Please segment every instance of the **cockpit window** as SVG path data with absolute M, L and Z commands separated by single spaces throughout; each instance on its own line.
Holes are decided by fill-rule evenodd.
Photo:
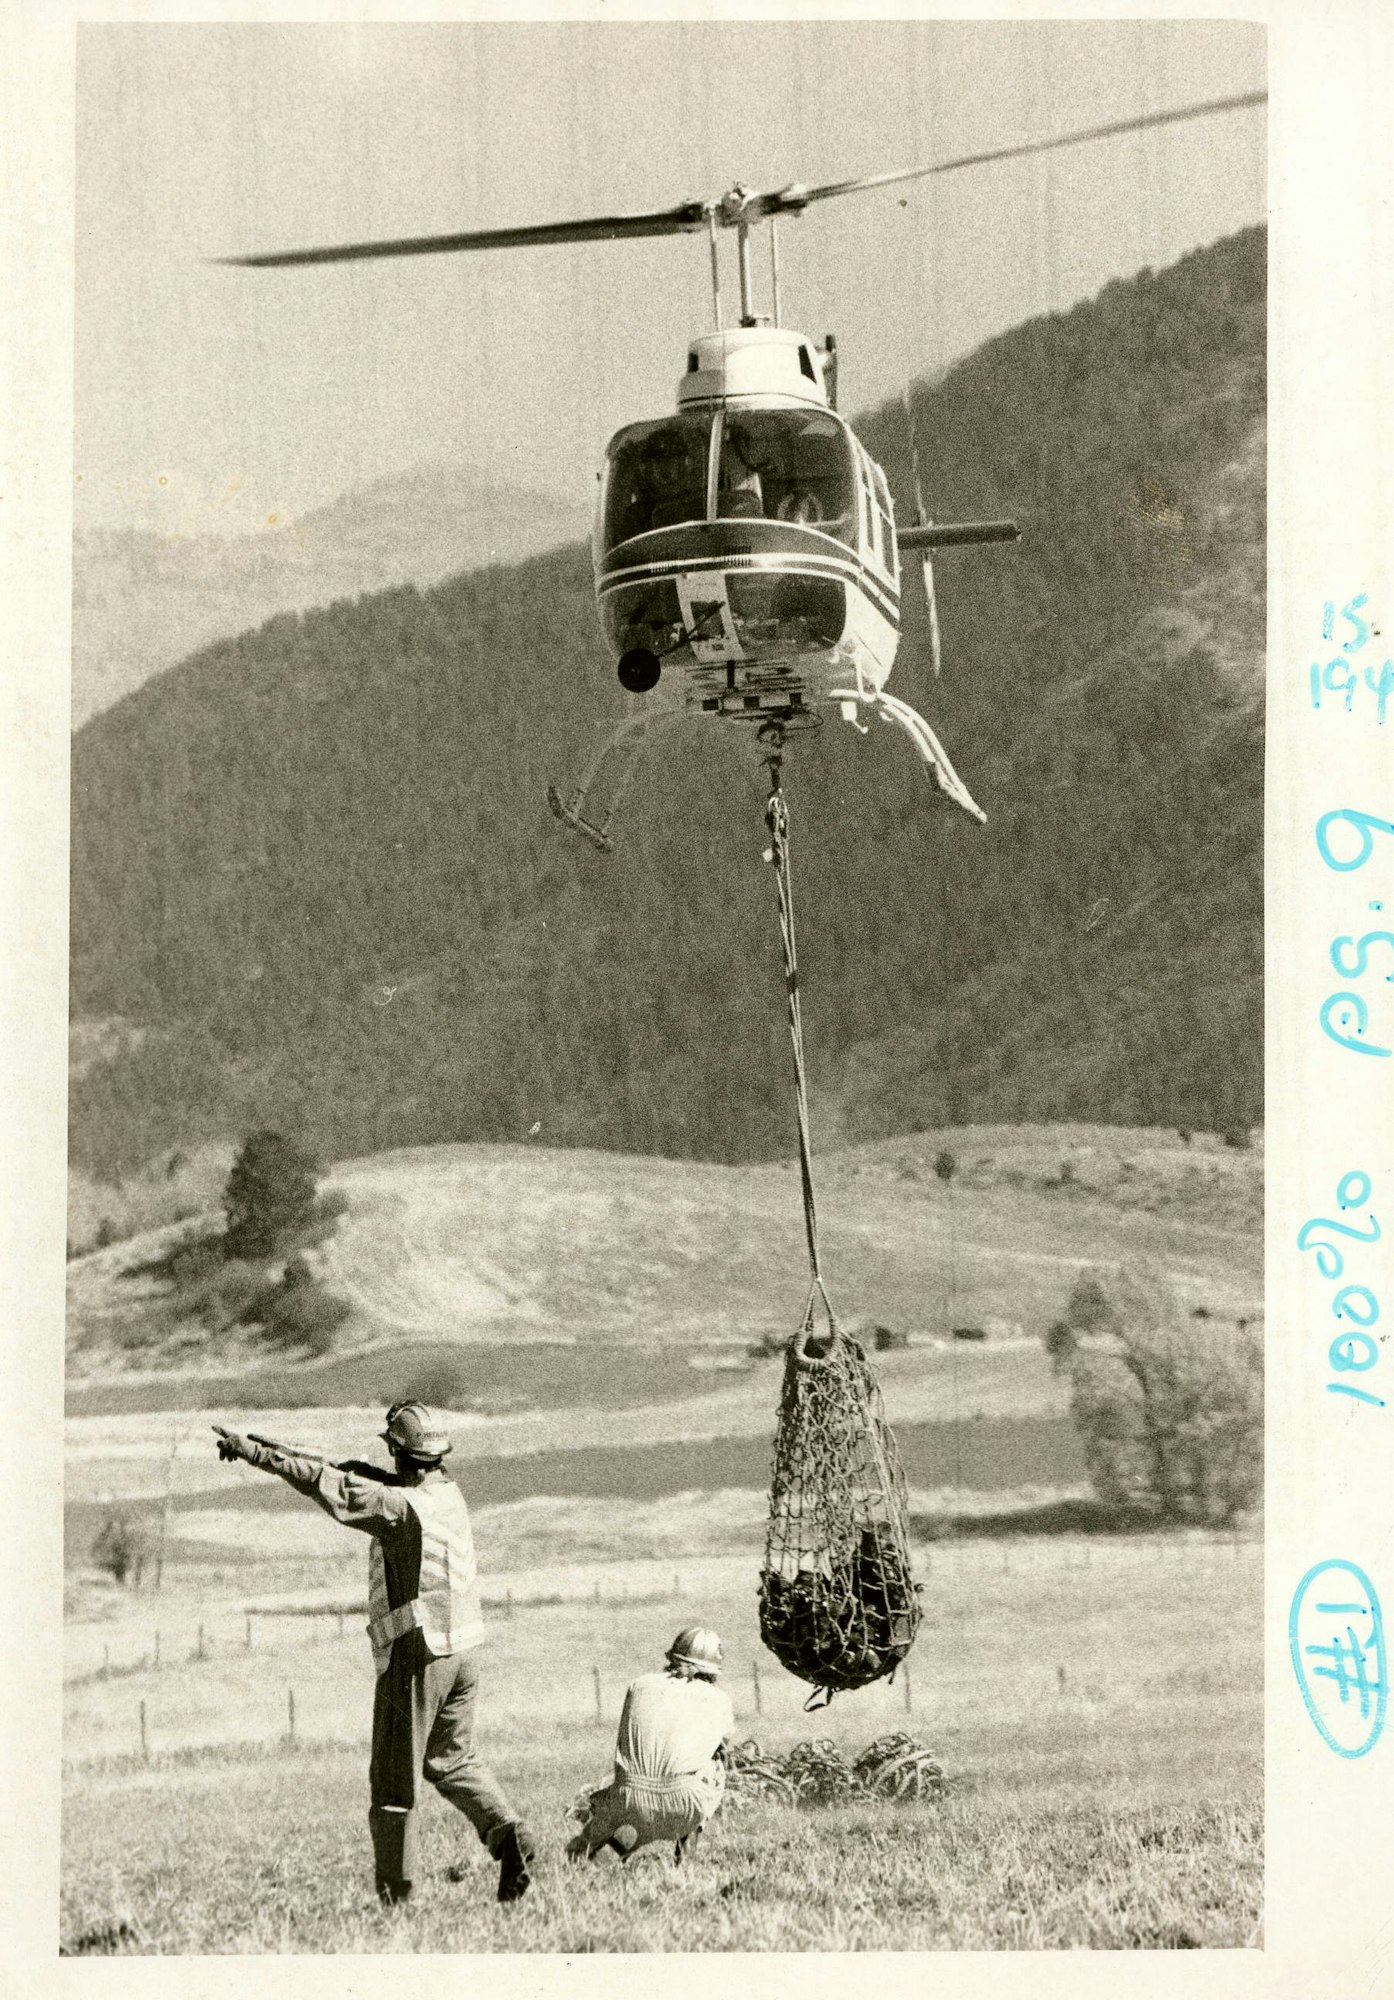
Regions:
M 754 411 L 739 414 L 726 410 L 722 429 L 716 511 L 720 518 L 761 517 L 812 526 L 851 542 L 854 538 L 855 477 L 851 450 L 837 421 L 827 415 L 796 410 Z
M 605 509 L 605 543 L 608 548 L 650 530 L 706 518 L 707 460 L 711 416 L 704 412 L 682 414 L 629 427 L 618 435 L 611 445 Z
M 854 544 L 856 536 L 857 472 L 852 446 L 836 418 L 821 411 L 788 409 L 723 412 L 691 411 L 629 427 L 614 438 L 609 453 L 603 515 L 603 544 L 607 549 L 656 529 L 708 519 L 708 458 L 713 426 L 718 439 L 715 519 L 759 517 L 814 527 Z

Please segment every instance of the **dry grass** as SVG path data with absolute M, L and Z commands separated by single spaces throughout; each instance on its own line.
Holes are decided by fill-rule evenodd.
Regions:
M 100 1948 L 124 1920 L 127 1949 L 144 1953 L 781 1951 L 1233 1947 L 1254 1941 L 1261 1889 L 1258 1792 L 1224 1805 L 1026 1804 L 993 1788 L 938 1803 L 794 1810 L 761 1803 L 719 1818 L 689 1865 L 677 1871 L 655 1850 L 624 1869 L 607 1858 L 582 1870 L 562 1858 L 558 1829 L 549 1826 L 533 1893 L 517 1908 L 501 1909 L 493 1899 L 494 1870 L 463 1824 L 432 1804 L 423 1829 L 429 1859 L 415 1908 L 383 1914 L 373 1901 L 366 1867 L 362 1764 L 344 1752 L 288 1760 L 273 1768 L 247 1764 L 103 1783 L 87 1789 L 67 1835 L 68 1871 L 61 1922 L 65 1950 Z M 531 1793 L 557 1796 L 594 1773 L 578 1755 L 555 1752 L 509 1774 Z M 216 1867 L 200 1866 L 190 1853 L 203 1829 L 216 1829 Z M 475 1861 L 462 1885 L 446 1881 L 448 1864 Z
M 258 1628 L 250 1655 L 221 1627 L 201 1662 L 167 1651 L 164 1668 L 69 1686 L 63 1932 L 66 1947 L 169 1952 L 415 1950 L 745 1950 L 1240 1946 L 1254 1937 L 1260 1892 L 1261 1574 L 1257 1545 L 1145 1537 L 1090 1549 L 1056 1540 L 921 1552 L 928 1618 L 912 1660 L 911 1709 L 899 1684 L 844 1698 L 813 1719 L 800 1713 L 804 1690 L 759 1652 L 751 1555 L 714 1560 L 688 1571 L 681 1598 L 612 1564 L 601 1604 L 584 1594 L 494 1618 L 485 1666 L 480 1742 L 543 1839 L 537 1892 L 515 1912 L 496 1907 L 486 1858 L 458 1819 L 430 1801 L 420 1908 L 392 1918 L 377 1912 L 368 1885 L 364 1745 L 372 1679 L 361 1635 L 321 1620 L 315 1639 L 289 1618 Z M 578 1873 L 560 1859 L 565 1810 L 581 1785 L 603 1776 L 624 1680 L 652 1661 L 675 1627 L 698 1617 L 724 1631 L 739 1731 L 775 1749 L 824 1733 L 851 1751 L 890 1729 L 910 1728 L 957 1781 L 947 1802 L 795 1811 L 762 1802 L 722 1818 L 689 1871 L 674 1871 L 657 1858 Z M 298 1730 L 341 1747 L 279 1751 L 289 1685 L 296 1689 Z M 136 1711 L 147 1701 L 153 1764 L 139 1764 Z M 443 1873 L 464 1852 L 481 1866 L 458 1888 Z M 600 1674 L 604 1716 L 596 1719 L 592 1667 Z

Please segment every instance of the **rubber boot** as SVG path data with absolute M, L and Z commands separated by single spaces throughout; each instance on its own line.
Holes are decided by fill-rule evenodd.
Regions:
M 415 1819 L 411 1808 L 373 1807 L 368 1814 L 375 1859 L 375 1887 L 380 1900 L 385 1906 L 405 1903 L 410 1897 L 415 1870 Z
M 497 1900 L 503 1903 L 519 1900 L 526 1892 L 531 1883 L 531 1866 L 536 1854 L 536 1846 L 530 1831 L 520 1822 L 512 1822 L 503 1828 L 493 1849 L 500 1866 Z

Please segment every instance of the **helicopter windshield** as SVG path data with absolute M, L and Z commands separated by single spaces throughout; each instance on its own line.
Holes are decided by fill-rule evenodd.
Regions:
M 854 540 L 855 476 L 851 450 L 836 419 L 822 412 L 784 409 L 725 413 L 721 438 L 716 512 L 719 518 L 760 517 L 815 527 L 849 541 Z
M 631 426 L 617 436 L 611 446 L 605 510 L 605 544 L 608 548 L 654 529 L 706 519 L 707 458 L 711 421 L 709 414 L 692 412 Z
M 785 409 L 718 412 L 693 411 L 631 426 L 617 435 L 610 447 L 603 520 L 603 542 L 606 549 L 657 529 L 708 520 L 708 452 L 715 432 L 717 467 L 715 519 L 757 517 L 814 527 L 850 543 L 855 541 L 856 477 L 852 448 L 837 419 L 824 411 Z

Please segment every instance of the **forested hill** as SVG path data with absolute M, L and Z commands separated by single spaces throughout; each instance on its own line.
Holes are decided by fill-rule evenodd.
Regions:
M 426 586 L 465 568 L 521 559 L 586 534 L 588 495 L 573 506 L 483 475 L 474 467 L 430 461 L 355 490 L 299 519 L 235 535 L 162 535 L 149 530 L 76 528 L 73 543 L 72 713 L 75 727 L 198 648 L 274 616 L 408 581 Z
M 74 1160 L 108 1174 L 190 1141 L 273 1121 L 335 1158 L 414 1143 L 543 1135 L 545 1142 L 732 1159 L 789 1151 L 791 1109 L 772 877 L 762 864 L 761 771 L 745 737 L 692 724 L 653 752 L 629 796 L 618 854 L 600 858 L 549 817 L 544 786 L 578 773 L 622 701 L 597 634 L 586 551 L 579 549 L 280 619 L 164 674 L 79 732 L 74 744 L 73 997 L 77 1016 L 128 1024 L 73 1085 Z M 894 688 L 928 712 L 990 820 L 982 830 L 934 799 L 904 738 L 881 727 L 865 739 L 838 723 L 796 743 L 786 766 L 817 1139 L 871 1137 L 945 1122 L 1079 1119 L 1215 1129 L 1260 1119 L 1265 235 L 1253 230 L 997 339 L 912 399 L 923 484 L 936 519 L 1013 513 L 1024 528 L 1019 549 L 948 554 L 937 562 L 945 677 L 929 679 L 919 578 L 906 574 L 907 630 Z M 900 405 L 861 424 L 906 514 L 913 485 Z

